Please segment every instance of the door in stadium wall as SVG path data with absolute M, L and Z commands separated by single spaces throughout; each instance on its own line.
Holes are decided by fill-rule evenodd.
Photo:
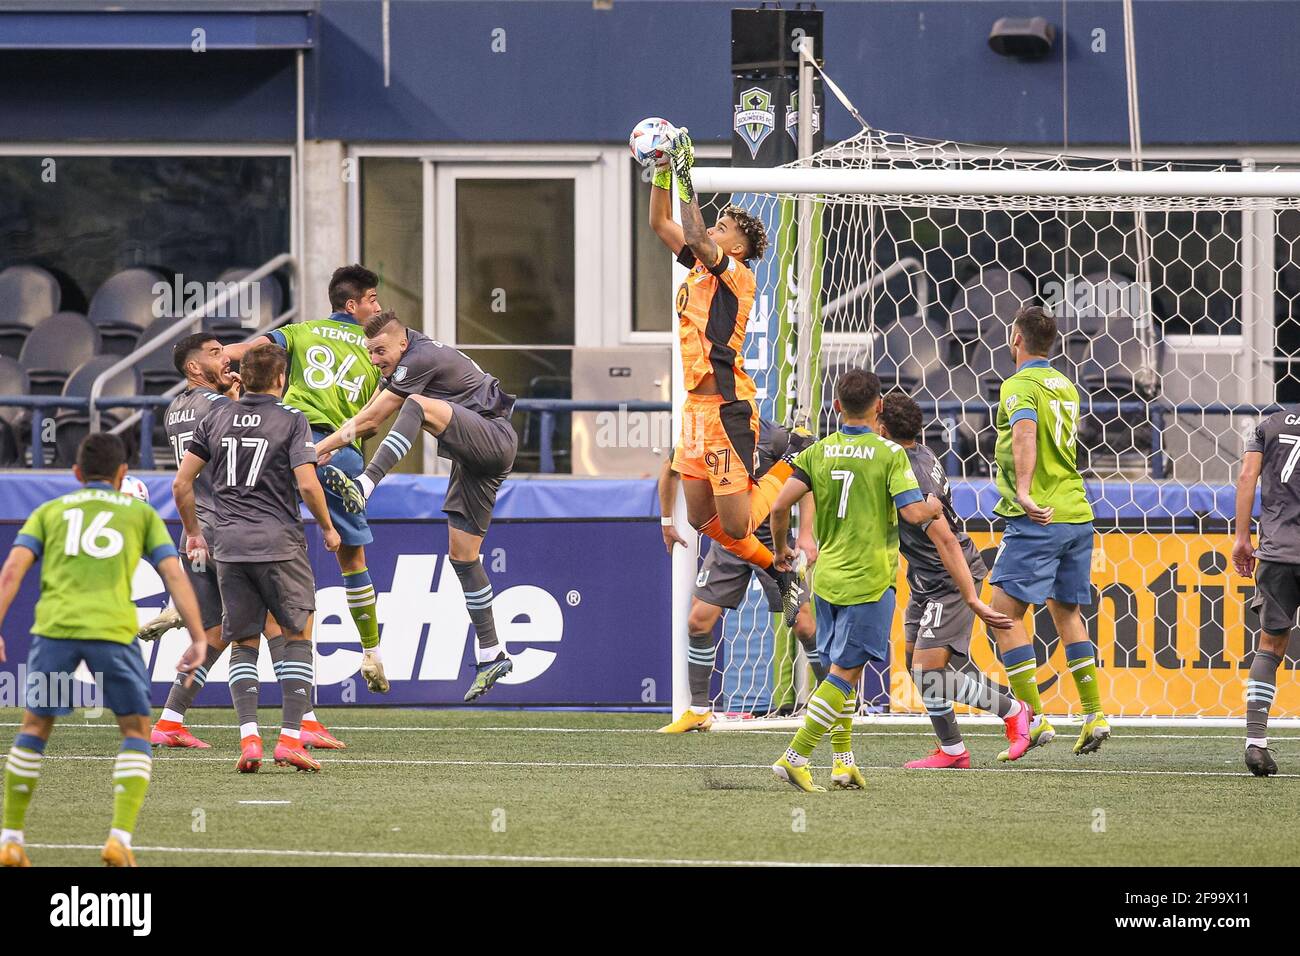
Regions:
M 573 346 L 592 343 L 598 333 L 596 307 L 599 291 L 601 252 L 599 247 L 595 171 L 592 164 L 564 163 L 471 164 L 434 163 L 432 268 L 427 271 L 434 278 L 432 327 L 436 338 L 457 345 L 519 397 L 570 397 Z M 541 467 L 541 417 L 520 412 L 513 420 L 521 440 L 515 471 L 538 471 Z M 557 416 L 551 437 L 555 470 L 569 471 L 569 416 Z

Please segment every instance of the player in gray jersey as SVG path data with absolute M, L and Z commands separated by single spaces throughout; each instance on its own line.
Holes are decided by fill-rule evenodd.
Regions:
M 741 604 L 756 572 L 771 613 L 783 613 L 781 593 L 774 578 L 718 545 L 711 546 L 701 566 L 688 615 L 688 666 L 691 706 L 658 732 L 672 734 L 709 730 L 713 720 L 710 685 L 716 661 L 715 629 L 726 610 L 735 610 Z M 672 468 L 673 454 L 666 458 L 658 483 L 663 537 L 667 550 L 686 543 L 675 529 L 673 510 L 680 478 Z M 802 587 L 798 598 L 799 610 L 792 630 L 802 647 L 819 684 L 827 672 L 816 649 L 816 626 L 810 610 L 808 587 Z M 789 449 L 789 431 L 775 422 L 764 419 L 760 421 L 755 478 L 762 476 Z M 816 546 L 811 534 L 810 494 L 800 502 L 800 546 L 812 561 L 816 558 Z M 764 522 L 753 532 L 765 546 L 774 551 L 769 520 Z
M 173 349 L 174 366 L 185 378 L 187 387 L 170 403 L 163 422 L 178 467 L 198 425 L 213 407 L 239 396 L 239 382 L 219 341 L 202 331 L 178 339 Z M 208 749 L 210 745 L 194 736 L 184 724 L 185 716 L 207 680 L 210 671 L 227 646 L 221 635 L 222 603 L 216 568 L 212 560 L 196 567 L 185 552 L 182 531 L 181 560 L 199 603 L 209 647 L 206 661 L 187 679 L 178 672 L 163 710 L 151 733 L 151 744 L 162 747 Z M 211 543 L 217 516 L 213 502 L 211 472 L 205 468 L 194 481 L 196 515 L 205 538 Z M 302 740 L 305 746 L 339 750 L 345 747 L 309 710 L 302 720 Z M 174 607 L 167 607 L 160 615 L 143 625 L 136 636 L 150 642 L 183 625 Z M 276 673 L 282 666 L 285 638 L 277 622 L 268 614 L 263 630 Z
M 463 699 L 472 702 L 512 670 L 512 661 L 497 637 L 492 610 L 493 590 L 479 556 L 491 520 L 498 491 L 513 466 L 518 440 L 510 420 L 515 398 L 503 390 L 499 382 L 463 353 L 405 326 L 391 310 L 372 318 L 365 324 L 365 340 L 371 361 L 385 376 L 364 409 L 318 445 L 323 482 L 352 510 L 360 511 L 377 484 L 411 449 L 422 430 L 436 436 L 439 456 L 451 461 L 450 479 L 442 511 L 448 515 L 449 559 L 462 588 L 476 636 L 476 675 Z M 365 469 L 355 481 L 327 461 L 334 452 L 360 437 L 371 435 L 395 412 L 398 416 Z
M 1296 474 L 1300 456 L 1300 410 L 1294 408 L 1274 413 L 1259 423 L 1247 439 L 1236 492 L 1235 515 L 1235 540 L 1231 556 L 1235 570 L 1244 577 L 1255 576 L 1255 593 L 1248 607 L 1259 613 L 1260 633 L 1245 686 L 1246 720 L 1245 766 L 1257 777 L 1277 774 L 1277 762 L 1268 747 L 1267 726 L 1269 713 L 1277 691 L 1277 671 L 1285 654 L 1300 605 L 1300 475 Z M 1252 545 L 1251 520 L 1257 484 L 1261 495 L 1258 549 Z
M 948 534 L 939 534 L 947 549 L 959 549 L 970 572 L 957 582 L 946 572 L 938 547 L 924 528 L 899 522 L 900 552 L 907 561 L 907 577 L 910 595 L 904 618 L 907 666 L 919 690 L 940 745 L 927 756 L 904 764 L 909 768 L 970 768 L 970 757 L 959 730 L 953 708 L 953 700 L 995 714 L 1004 720 L 1012 760 L 1020 756 L 1029 745 L 1029 708 L 992 685 L 970 660 L 970 644 L 979 598 L 979 588 L 988 572 L 980 553 L 964 530 L 952 505 L 949 483 L 940 463 L 931 450 L 921 443 L 923 416 L 917 403 L 901 392 L 885 396 L 879 420 L 879 434 L 904 448 L 922 493 L 939 499 Z
M 312 623 L 315 601 L 315 584 L 298 507 L 299 494 L 319 524 L 326 549 L 334 553 L 340 545 L 315 469 L 317 453 L 305 415 L 279 402 L 285 387 L 287 352 L 270 342 L 250 349 L 240 361 L 244 392 L 239 400 L 215 403 L 196 427 L 183 455 L 173 489 L 187 537 L 184 548 L 193 562 L 214 560 L 223 603 L 222 638 L 231 645 L 230 688 L 240 724 L 241 756 L 236 768 L 242 772 L 257 772 L 262 761 L 262 742 L 257 723 L 258 676 L 256 667 L 261 632 L 269 611 L 283 629 L 286 640 L 279 676 L 283 694 L 283 724 L 274 753 L 275 763 L 312 771 L 321 769 L 301 743 L 301 721 L 309 708 L 313 684 Z M 210 468 L 213 509 L 218 518 L 207 532 L 214 536 L 210 546 L 198 517 L 194 484 L 205 467 Z

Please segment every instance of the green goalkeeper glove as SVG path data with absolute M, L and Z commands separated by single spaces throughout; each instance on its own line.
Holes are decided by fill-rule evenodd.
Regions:
M 671 191 L 673 186 L 673 173 L 671 164 L 670 162 L 656 168 L 652 181 L 653 187 L 667 191 Z
M 683 203 L 691 203 L 696 200 L 690 173 L 694 160 L 693 143 L 684 127 L 669 143 L 668 152 L 671 158 L 671 167 L 676 177 L 679 197 Z

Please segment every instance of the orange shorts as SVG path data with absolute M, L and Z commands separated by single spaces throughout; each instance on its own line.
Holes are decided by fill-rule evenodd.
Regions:
M 710 481 L 715 497 L 749 490 L 757 464 L 757 445 L 759 433 L 759 416 L 756 404 L 750 400 L 724 402 L 722 396 L 688 394 L 684 405 L 681 438 L 674 455 L 672 466 L 682 477 Z

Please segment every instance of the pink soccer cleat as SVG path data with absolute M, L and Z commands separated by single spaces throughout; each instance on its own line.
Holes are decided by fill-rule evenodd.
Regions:
M 1008 749 L 998 756 L 1000 760 L 1011 761 L 1016 760 L 1028 750 L 1032 742 L 1030 730 L 1033 714 L 1032 709 L 1029 705 L 1022 702 L 1018 715 L 1004 719 L 1006 736 L 1009 743 Z
M 927 757 L 908 762 L 903 766 L 908 769 L 970 769 L 970 758 L 969 751 L 964 751 L 958 755 L 952 755 L 945 753 L 941 748 L 937 748 Z
M 169 748 L 210 749 L 211 745 L 197 738 L 182 724 L 172 721 L 159 720 L 152 729 L 150 741 L 151 745 Z

